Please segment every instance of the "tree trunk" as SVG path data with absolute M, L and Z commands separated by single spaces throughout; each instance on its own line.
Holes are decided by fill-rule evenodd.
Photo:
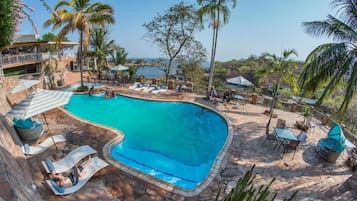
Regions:
M 209 76 L 207 92 L 207 99 L 209 98 L 210 94 L 210 88 L 212 87 L 214 72 L 214 66 L 216 50 L 217 45 L 218 31 L 219 28 L 217 22 L 218 24 L 219 16 L 219 11 L 217 17 L 217 18 L 214 19 L 213 32 L 212 46 L 211 53 L 210 69 Z
M 83 52 L 83 31 L 80 31 L 80 45 L 78 60 L 80 69 L 80 73 L 81 87 L 82 88 L 84 87 L 83 80 L 83 66 L 82 62 Z

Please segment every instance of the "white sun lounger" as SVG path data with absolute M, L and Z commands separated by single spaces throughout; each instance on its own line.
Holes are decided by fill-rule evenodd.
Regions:
M 87 145 L 83 145 L 83 146 L 78 147 L 73 150 L 69 153 L 63 158 L 57 161 L 53 162 L 48 160 L 42 161 L 41 162 L 47 173 L 51 173 L 53 169 L 57 172 L 55 173 L 61 173 L 66 171 L 70 169 L 75 165 L 82 159 L 90 155 L 97 153 L 98 152 L 91 147 Z M 47 163 L 52 163 L 50 164 Z
M 46 138 L 44 141 L 39 144 L 35 146 L 29 146 L 28 144 L 24 144 L 22 147 L 24 153 L 28 155 L 34 155 L 39 154 L 45 151 L 50 147 L 56 143 L 62 142 L 66 141 L 65 137 L 61 135 L 54 135 L 54 136 Z
M 161 93 L 167 91 L 167 87 L 165 86 L 161 87 L 160 89 L 151 91 L 151 93 L 156 94 Z
M 133 89 L 132 90 L 141 86 L 141 83 L 140 82 L 136 82 L 131 86 L 129 86 L 129 89 Z
M 66 195 L 71 194 L 77 191 L 84 186 L 93 175 L 98 171 L 102 169 L 107 166 L 108 166 L 108 163 L 98 157 L 93 157 L 91 163 L 82 171 L 85 171 L 85 175 L 81 177 L 79 177 L 78 183 L 73 186 L 65 188 L 57 186 L 55 182 L 50 180 L 46 180 L 47 185 L 49 186 L 55 195 Z
M 146 88 L 143 89 L 143 92 L 152 92 L 150 91 L 155 90 L 159 87 L 157 85 L 154 85 L 150 86 Z
M 149 87 L 149 85 L 147 84 L 141 84 L 141 85 L 135 88 L 134 87 L 134 91 L 141 91 Z

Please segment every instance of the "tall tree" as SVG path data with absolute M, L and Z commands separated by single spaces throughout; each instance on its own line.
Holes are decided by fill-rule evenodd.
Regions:
M 0 4 L 0 28 L 1 32 L 0 37 L 0 48 L 5 47 L 3 46 L 9 45 L 12 39 L 13 34 L 15 26 L 14 11 L 15 4 L 13 0 L 3 0 Z
M 286 84 L 290 84 L 294 92 L 298 92 L 297 83 L 293 70 L 293 69 L 297 69 L 297 61 L 293 60 L 292 56 L 297 56 L 297 52 L 293 49 L 288 50 L 284 50 L 281 58 L 273 54 L 265 53 L 264 55 L 266 59 L 270 60 L 270 64 L 268 67 L 257 72 L 259 75 L 260 79 L 265 78 L 269 75 L 275 75 L 276 79 L 274 84 L 273 95 L 273 99 L 272 103 L 270 107 L 269 115 L 270 117 L 266 126 L 266 133 L 269 133 L 269 129 L 271 121 L 273 114 L 273 109 L 276 102 L 278 98 L 280 86 L 283 81 Z
M 312 93 L 320 87 L 324 86 L 325 88 L 317 103 L 319 105 L 321 104 L 326 96 L 330 95 L 339 87 L 344 87 L 345 91 L 345 96 L 339 110 L 342 111 L 346 111 L 351 100 L 355 95 L 357 88 L 357 19 L 357 2 L 353 0 L 333 0 L 332 4 L 337 10 L 337 17 L 330 15 L 327 16 L 327 20 L 319 21 L 304 22 L 303 25 L 307 33 L 317 37 L 323 37 L 323 36 L 332 38 L 335 42 L 321 45 L 315 48 L 307 57 L 304 64 L 304 69 L 299 79 L 300 87 L 304 89 L 304 93 Z
M 115 65 L 124 64 L 126 63 L 126 61 L 128 53 L 126 53 L 125 48 L 121 47 L 118 45 L 114 45 L 113 51 L 111 52 L 111 56 L 112 60 Z
M 99 72 L 100 71 L 109 69 L 108 68 L 107 56 L 109 56 L 113 50 L 115 44 L 114 40 L 109 40 L 108 31 L 102 28 L 98 27 L 96 27 L 91 34 L 91 40 L 90 42 L 91 46 L 91 50 L 87 53 L 91 56 L 96 58 Z
M 71 31 L 79 31 L 79 42 L 80 42 L 78 54 L 78 61 L 80 69 L 81 79 L 81 86 L 83 89 L 83 61 L 84 57 L 89 45 L 90 39 L 91 28 L 96 25 L 98 25 L 104 28 L 106 24 L 114 23 L 113 10 L 111 6 L 98 2 L 91 4 L 89 0 L 62 0 L 57 3 L 54 8 L 54 13 L 50 19 L 45 22 L 45 26 L 53 25 L 52 28 L 54 30 L 61 29 L 56 37 L 56 41 L 63 41 L 64 37 Z
M 210 67 L 208 85 L 207 94 L 207 98 L 209 95 L 210 89 L 212 85 L 214 72 L 214 67 L 215 59 L 217 44 L 218 36 L 218 32 L 221 26 L 228 23 L 230 14 L 230 11 L 227 4 L 230 2 L 232 3 L 232 8 L 235 8 L 236 4 L 236 0 L 197 0 L 198 4 L 202 7 L 198 10 L 199 19 L 200 17 L 201 24 L 203 24 L 203 19 L 207 14 L 211 21 L 210 24 L 211 25 L 213 30 L 212 41 L 211 54 Z
M 206 60 L 206 50 L 203 46 L 199 41 L 190 41 L 190 42 L 186 44 L 184 49 L 182 53 L 178 58 L 178 63 L 182 69 L 185 79 L 195 83 L 199 84 L 201 83 L 197 83 L 203 78 L 204 72 L 204 70 L 200 64 Z
M 159 15 L 155 17 L 152 21 L 143 25 L 147 30 L 145 37 L 151 40 L 156 45 L 160 48 L 162 53 L 168 56 L 168 61 L 163 70 L 164 70 L 166 78 L 166 83 L 168 80 L 169 74 L 171 70 L 174 59 L 180 54 L 186 43 L 195 40 L 193 36 L 194 31 L 198 29 L 197 22 L 198 24 L 196 12 L 192 5 L 186 5 L 182 2 L 172 7 L 163 15 Z

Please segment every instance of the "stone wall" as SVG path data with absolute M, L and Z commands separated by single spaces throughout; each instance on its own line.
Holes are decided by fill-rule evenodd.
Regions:
M 36 186 L 33 186 L 33 182 L 31 177 L 33 169 L 31 170 L 27 160 L 22 151 L 20 146 L 21 142 L 16 132 L 5 117 L 0 114 L 0 178 L 0 198 L 7 201 L 18 200 L 26 201 L 35 200 L 43 200 L 36 191 Z

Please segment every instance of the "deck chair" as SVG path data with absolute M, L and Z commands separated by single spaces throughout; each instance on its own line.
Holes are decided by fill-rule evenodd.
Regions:
M 83 145 L 83 146 L 78 147 L 69 153 L 63 158 L 57 161 L 53 162 L 51 160 L 47 159 L 41 162 L 44 168 L 47 173 L 51 173 L 54 169 L 57 173 L 61 173 L 66 171 L 70 169 L 75 165 L 82 159 L 90 155 L 97 153 L 98 152 L 91 147 L 87 145 Z
M 286 120 L 280 119 L 277 120 L 276 128 L 285 128 L 286 126 Z
M 49 137 L 44 140 L 44 141 L 39 144 L 35 146 L 29 146 L 28 144 L 24 144 L 22 147 L 24 154 L 31 155 L 36 155 L 41 153 L 45 151 L 50 147 L 56 143 L 63 142 L 67 141 L 66 140 L 63 135 L 55 135 L 50 137 Z
M 78 182 L 73 186 L 65 188 L 59 186 L 52 180 L 46 180 L 47 185 L 49 186 L 55 195 L 66 195 L 71 194 L 77 191 L 84 186 L 95 173 L 109 165 L 108 163 L 98 157 L 93 157 L 91 162 L 85 169 L 86 173 L 84 176 L 80 177 L 79 178 Z
M 294 153 L 292 159 L 293 160 L 297 149 L 299 144 L 300 144 L 300 141 L 290 141 L 289 143 L 284 145 L 284 149 L 282 154 L 282 158 L 283 158 L 285 153 L 289 151 L 294 151 Z
M 163 93 L 163 92 L 167 91 L 168 87 L 167 89 L 167 86 L 163 86 L 159 89 L 158 89 L 151 91 L 151 93 L 156 94 Z

